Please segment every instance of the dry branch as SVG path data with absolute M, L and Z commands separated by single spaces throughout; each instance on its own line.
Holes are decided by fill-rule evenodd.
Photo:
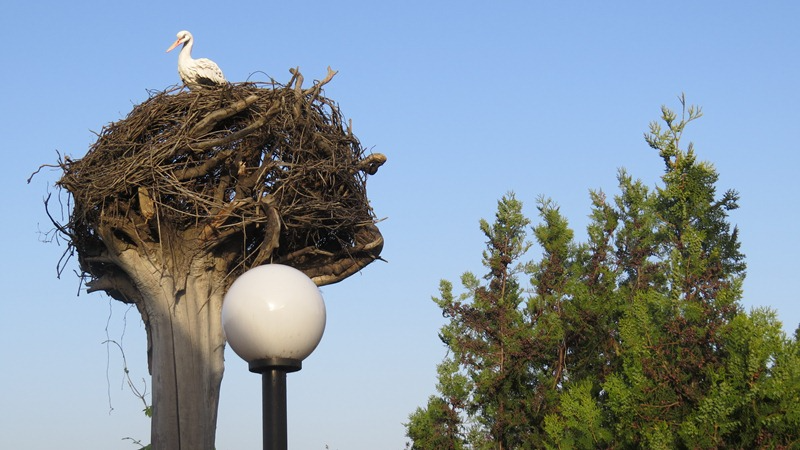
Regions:
M 213 129 L 214 126 L 222 120 L 230 117 L 244 110 L 259 99 L 258 95 L 253 94 L 244 99 L 210 113 L 207 115 L 190 130 L 190 135 L 197 137 L 201 136 Z

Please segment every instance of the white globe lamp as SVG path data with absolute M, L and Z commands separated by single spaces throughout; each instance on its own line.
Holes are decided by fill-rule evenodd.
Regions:
M 319 343 L 324 331 L 326 319 L 325 305 L 319 289 L 312 280 L 299 270 L 285 265 L 269 264 L 252 268 L 235 280 L 224 297 L 222 311 L 222 325 L 228 343 L 237 355 L 248 362 L 250 372 L 262 373 L 263 393 L 264 449 L 287 449 L 286 396 L 286 373 L 300 370 L 304 359 L 312 353 Z

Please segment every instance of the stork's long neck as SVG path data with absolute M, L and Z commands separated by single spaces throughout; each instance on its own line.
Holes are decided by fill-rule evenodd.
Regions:
M 182 48 L 179 54 L 179 62 L 184 63 L 188 63 L 192 60 L 191 53 L 193 45 L 193 39 L 190 39 L 184 43 Z

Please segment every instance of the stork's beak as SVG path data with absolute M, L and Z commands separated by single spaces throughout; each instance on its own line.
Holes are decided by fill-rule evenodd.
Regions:
M 169 52 L 175 48 L 179 45 L 181 44 L 181 39 L 177 39 L 166 51 L 167 52 Z

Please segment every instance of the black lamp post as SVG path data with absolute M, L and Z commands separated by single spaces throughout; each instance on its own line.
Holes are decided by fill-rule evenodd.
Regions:
M 262 373 L 263 403 L 263 450 L 287 450 L 286 374 L 300 370 L 304 359 L 317 347 L 324 331 L 326 314 L 324 302 L 317 286 L 305 274 L 289 266 L 271 264 L 256 267 L 246 272 L 234 282 L 224 298 L 222 312 L 222 324 L 228 342 L 233 350 L 248 363 L 250 372 Z

